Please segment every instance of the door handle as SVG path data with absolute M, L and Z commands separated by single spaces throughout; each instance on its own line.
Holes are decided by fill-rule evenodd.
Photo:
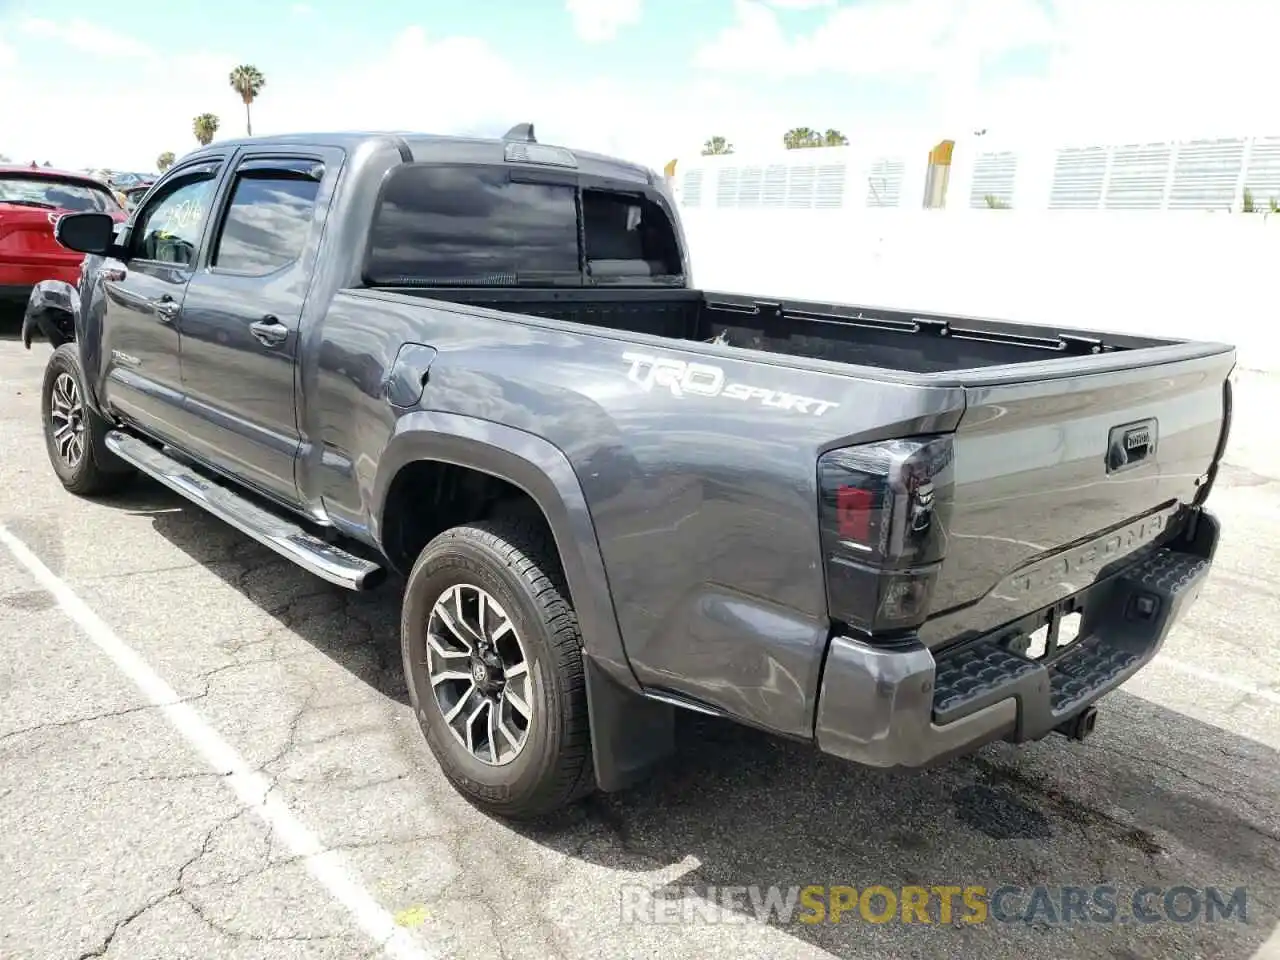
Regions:
M 275 316 L 266 316 L 262 320 L 253 322 L 249 326 L 250 332 L 258 341 L 267 346 L 274 346 L 284 342 L 288 337 L 289 329 L 278 321 Z
M 162 322 L 169 323 L 176 319 L 181 309 L 180 304 L 170 295 L 166 294 L 150 302 L 158 319 Z

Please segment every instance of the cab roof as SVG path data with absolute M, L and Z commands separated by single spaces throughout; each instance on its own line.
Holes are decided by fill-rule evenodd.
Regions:
M 591 176 L 650 185 L 656 182 L 657 174 L 645 166 L 600 154 L 532 141 L 515 139 L 465 137 L 401 131 L 345 131 L 339 132 L 297 133 L 223 140 L 194 152 L 183 159 L 206 153 L 217 153 L 227 148 L 280 145 L 335 147 L 349 152 L 363 145 L 381 141 L 398 148 L 407 162 L 503 164 L 507 162 L 505 151 L 509 143 L 526 143 L 570 151 L 577 163 L 577 172 Z

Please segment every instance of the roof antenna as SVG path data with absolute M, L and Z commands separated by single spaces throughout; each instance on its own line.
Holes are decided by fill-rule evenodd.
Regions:
M 534 127 L 532 123 L 519 123 L 509 129 L 502 139 L 509 141 L 520 141 L 530 143 L 537 143 L 534 133 Z

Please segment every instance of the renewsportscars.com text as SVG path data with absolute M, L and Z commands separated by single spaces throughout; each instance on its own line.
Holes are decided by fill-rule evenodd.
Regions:
M 1132 924 L 1222 922 L 1247 923 L 1247 890 L 1243 888 L 1090 885 L 1086 886 L 944 885 L 895 887 L 872 885 L 860 888 L 846 885 L 665 887 L 655 890 L 637 884 L 620 888 L 621 921 L 625 923 L 654 924 L 715 923 L 829 924 L 838 923 L 970 924 L 1003 923 L 1090 924 Z

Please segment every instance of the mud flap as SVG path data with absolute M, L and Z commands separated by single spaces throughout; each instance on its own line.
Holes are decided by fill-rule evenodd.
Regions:
M 75 288 L 61 281 L 42 281 L 33 288 L 24 312 L 21 336 L 24 347 L 29 350 L 37 331 L 54 349 L 75 339 L 75 319 L 74 306 Z
M 644 779 L 656 765 L 674 752 L 675 707 L 650 700 L 618 684 L 588 656 L 585 660 L 586 687 L 593 758 L 597 787 L 606 793 L 622 790 Z

